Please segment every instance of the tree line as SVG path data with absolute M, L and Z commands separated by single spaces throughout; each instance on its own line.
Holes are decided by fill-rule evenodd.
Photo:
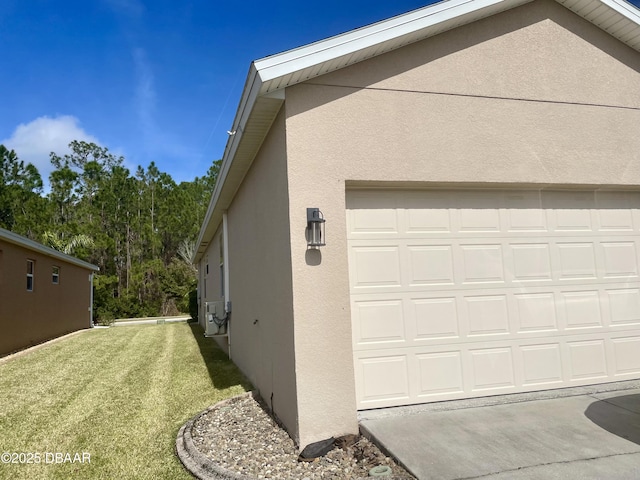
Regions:
M 133 175 L 124 165 L 124 158 L 110 153 L 107 148 L 81 141 L 72 141 L 69 146 L 71 153 L 60 156 L 54 152 L 49 155 L 53 170 L 49 177 L 50 190 L 45 195 L 41 175 L 34 165 L 20 160 L 15 152 L 0 144 L 0 227 L 4 228 L 97 265 L 100 269 L 94 280 L 94 313 L 96 322 L 107 323 L 115 318 L 176 314 L 188 311 L 189 294 L 196 286 L 196 270 L 190 262 L 196 238 L 218 175 L 220 161 L 213 162 L 206 174 L 191 181 L 176 183 L 168 173 L 161 172 L 152 161 L 146 169 L 139 165 Z

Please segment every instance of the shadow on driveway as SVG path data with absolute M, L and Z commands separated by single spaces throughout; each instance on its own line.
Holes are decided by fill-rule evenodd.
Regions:
M 570 396 L 559 396 L 569 392 L 556 392 L 558 398 L 548 398 L 543 391 L 537 399 L 535 395 L 503 396 L 502 402 L 490 399 L 471 402 L 465 407 L 463 402 L 457 408 L 427 409 L 402 415 L 400 408 L 394 416 L 372 416 L 360 420 L 361 429 L 394 457 L 419 479 L 457 480 L 484 479 L 499 480 L 640 479 L 640 388 L 599 392 L 596 387 L 577 387 Z M 521 398 L 519 402 L 512 403 L 515 398 Z
M 585 411 L 585 416 L 594 423 L 605 430 L 615 435 L 640 445 L 640 394 L 634 394 L 630 395 L 620 395 L 594 402 Z
M 224 389 L 238 385 L 242 386 L 245 391 L 249 391 L 253 389 L 251 384 L 233 362 L 229 359 L 227 355 L 216 343 L 213 339 L 204 337 L 204 330 L 197 322 L 192 322 L 188 324 L 197 343 L 202 357 L 206 365 L 211 380 L 216 389 Z

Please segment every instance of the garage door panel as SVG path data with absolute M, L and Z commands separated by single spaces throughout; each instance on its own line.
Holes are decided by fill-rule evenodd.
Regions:
M 605 344 L 604 340 L 598 339 L 596 340 L 567 342 L 569 357 L 569 375 L 570 381 L 581 380 L 599 380 L 607 378 L 608 374 L 607 365 Z
M 505 193 L 505 224 L 508 232 L 513 233 L 523 233 L 534 232 L 539 233 L 548 231 L 548 225 L 546 212 L 542 208 L 540 195 L 538 191 L 526 192 L 521 192 Z
M 411 286 L 434 285 L 451 285 L 455 284 L 454 275 L 453 254 L 451 245 L 410 245 L 406 247 L 409 266 L 410 277 L 409 282 Z
M 507 297 L 506 295 L 475 295 L 464 297 L 465 307 L 463 321 L 465 326 L 464 331 L 468 337 L 492 337 L 498 335 L 508 335 L 510 331 L 509 327 Z
M 640 359 L 637 352 L 640 351 L 640 336 L 635 336 L 617 337 L 612 339 L 613 359 L 613 372 L 616 377 L 627 377 L 631 376 L 637 378 L 640 374 Z
M 560 343 L 547 343 L 545 344 L 524 345 L 519 347 L 519 351 L 521 360 L 522 381 L 522 385 L 526 387 L 539 387 L 548 388 L 561 385 L 564 378 L 562 368 L 562 356 Z
M 398 217 L 396 214 L 397 201 L 397 196 L 389 192 L 378 192 L 372 193 L 366 192 L 354 192 L 345 200 L 347 201 L 349 234 L 354 235 L 362 234 L 366 239 L 377 235 L 392 236 L 399 232 Z
M 460 283 L 472 283 L 504 282 L 503 252 L 501 244 L 476 244 L 472 245 L 461 245 L 460 249 L 462 253 L 463 267 L 463 275 Z
M 564 243 L 558 242 L 556 246 L 558 254 L 558 272 L 560 280 L 569 279 L 596 279 L 597 275 L 594 245 L 592 242 L 572 242 Z
M 589 290 L 587 291 L 569 291 L 561 292 L 564 310 L 566 330 L 572 330 L 601 328 L 604 326 L 603 321 L 603 316 L 601 310 L 600 292 L 596 290 Z
M 511 269 L 513 281 L 552 281 L 552 272 L 550 254 L 550 247 L 548 243 L 518 243 L 509 245 L 511 256 Z
M 356 359 L 356 381 L 360 388 L 361 393 L 361 397 L 360 401 L 365 404 L 374 402 L 385 401 L 403 402 L 410 399 L 408 374 L 407 355 L 386 355 L 384 356 L 368 357 Z
M 582 209 L 577 208 L 573 209 L 561 209 L 550 212 L 549 215 L 550 230 L 553 232 L 589 232 L 593 231 L 593 221 L 591 211 L 588 209 Z
M 518 333 L 533 332 L 557 332 L 559 329 L 556 313 L 556 302 L 554 292 L 546 292 L 542 293 L 514 294 L 516 309 L 515 321 Z
M 405 198 L 406 215 L 404 217 L 403 230 L 408 236 L 423 235 L 440 235 L 452 232 L 451 217 L 452 194 L 445 192 L 408 192 Z
M 464 393 L 462 360 L 462 355 L 460 351 L 449 351 L 445 352 L 438 352 L 418 354 L 416 356 L 419 385 L 417 396 L 424 399 L 438 395 L 449 394 L 460 394 Z
M 352 311 L 354 343 L 360 348 L 378 348 L 383 344 L 398 347 L 398 343 L 439 345 L 444 343 L 471 342 L 493 340 L 497 338 L 522 339 L 581 335 L 602 331 L 633 330 L 640 327 L 640 289 L 628 289 L 625 284 L 617 284 L 618 288 L 590 290 L 583 286 L 567 287 L 558 291 L 551 291 L 546 287 L 527 287 L 527 293 L 518 293 L 521 289 L 496 289 L 431 292 L 415 295 L 411 292 L 379 294 L 358 294 L 351 306 Z
M 598 225 L 598 230 L 605 233 L 609 231 L 623 232 L 638 231 L 640 227 L 640 194 L 633 192 L 597 192 L 596 196 L 598 209 L 597 215 Z
M 392 245 L 374 245 L 372 246 L 361 246 L 352 248 L 352 270 L 354 277 L 353 288 L 364 287 L 378 287 L 401 286 L 400 261 L 400 254 L 399 247 Z
M 640 325 L 640 289 L 636 288 L 621 288 L 617 289 L 610 289 L 606 291 L 610 317 L 610 323 L 612 326 L 635 325 Z
M 546 210 L 551 230 L 559 232 L 574 232 L 578 231 L 588 232 L 593 230 L 595 214 L 593 211 L 595 207 L 595 192 L 591 191 L 541 191 L 542 207 Z
M 512 389 L 516 387 L 514 371 L 512 348 L 508 347 L 498 348 L 472 349 L 468 352 L 472 383 L 470 391 L 473 392 L 482 391 L 486 393 L 490 390 L 498 394 L 507 389 Z
M 386 235 L 398 233 L 397 217 L 394 210 L 388 209 L 375 210 L 377 211 L 367 210 L 353 210 L 351 213 L 351 232 L 363 234 L 379 234 L 381 233 Z
M 603 272 L 605 278 L 616 278 L 621 277 L 638 278 L 638 262 L 636 253 L 637 249 L 636 243 L 632 241 L 620 241 L 618 242 L 603 242 L 600 244 L 603 252 L 604 267 Z
M 408 299 L 412 307 L 413 321 L 415 325 L 415 340 L 437 340 L 459 338 L 460 334 L 460 330 L 458 316 L 457 302 L 455 297 L 434 297 L 436 298 L 414 299 Z
M 640 195 L 622 191 L 604 195 L 582 191 L 430 191 L 386 191 L 382 200 L 373 192 L 358 199 L 359 218 L 350 211 L 347 216 L 354 348 L 359 409 L 591 384 L 640 377 L 640 213 Z M 377 209 L 384 210 L 389 231 L 375 226 Z M 373 210 L 365 215 L 368 199 L 372 199 Z M 350 224 L 357 218 L 360 223 L 357 229 Z M 388 380 L 389 386 L 375 386 Z
M 630 232 L 634 231 L 634 216 L 633 211 L 626 209 L 614 208 L 606 209 L 599 210 L 597 219 L 598 221 L 597 230 L 605 233 L 610 231 L 619 232 Z
M 501 220 L 500 209 L 496 205 L 495 196 L 489 193 L 483 192 L 462 192 L 457 199 L 460 207 L 452 212 L 454 224 L 459 232 L 471 232 L 475 233 L 484 232 L 501 232 Z
M 405 325 L 402 300 L 396 299 L 389 299 L 387 300 L 363 301 L 357 301 L 352 304 L 352 309 L 355 322 L 353 331 L 355 342 L 359 345 L 374 345 L 378 347 L 382 344 L 392 344 L 396 346 L 400 344 L 406 343 Z
M 394 355 L 384 349 L 361 352 L 354 352 L 357 384 L 363 389 L 367 381 L 366 397 L 359 396 L 359 408 L 376 408 L 384 406 L 446 400 L 585 385 L 604 380 L 615 381 L 637 377 L 640 371 L 637 349 L 640 345 L 640 335 L 601 337 L 592 335 L 581 335 L 572 341 L 565 338 L 532 339 L 513 342 L 505 341 L 466 343 L 428 347 L 411 347 L 404 349 L 404 355 Z

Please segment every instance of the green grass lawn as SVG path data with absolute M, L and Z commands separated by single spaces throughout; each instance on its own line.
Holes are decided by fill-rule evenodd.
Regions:
M 0 364 L 0 452 L 31 453 L 30 460 L 37 461 L 36 452 L 40 457 L 40 464 L 24 464 L 0 463 L 0 479 L 192 479 L 174 453 L 175 440 L 179 427 L 197 413 L 218 401 L 247 391 L 252 386 L 213 341 L 202 336 L 202 330 L 197 324 L 176 323 L 172 324 L 128 326 L 89 330 Z M 90 463 L 55 463 L 55 452 L 83 455 L 84 451 L 90 455 Z

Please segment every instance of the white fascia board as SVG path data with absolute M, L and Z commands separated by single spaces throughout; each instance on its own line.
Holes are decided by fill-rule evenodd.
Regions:
M 526 3 L 533 0 L 446 0 L 435 4 L 339 35 L 278 54 L 257 60 L 255 63 L 262 81 L 266 82 L 359 51 L 458 18 L 469 16 L 469 21 L 474 21 L 483 17 L 473 15 L 484 9 L 501 5 L 504 11 Z M 624 0 L 598 0 L 602 3 L 636 24 L 640 24 L 640 10 Z
M 82 260 L 46 246 L 10 231 L 0 228 L 0 238 L 8 242 L 22 247 L 60 260 L 64 262 L 72 264 L 94 271 L 99 271 L 99 267 L 90 263 L 86 262 Z
M 196 242 L 196 249 L 191 263 L 197 263 L 203 255 L 198 251 L 205 240 L 207 228 L 216 210 L 225 181 L 243 133 L 243 127 L 252 110 L 264 83 L 279 77 L 335 58 L 397 37 L 486 7 L 502 3 L 510 4 L 525 3 L 530 0 L 445 0 L 445 1 L 358 29 L 295 49 L 257 60 L 252 63 L 231 130 L 236 132 L 227 141 L 218 178 Z
M 494 6 L 503 11 L 528 3 L 533 0 L 446 0 L 441 2 L 419 9 L 339 35 L 278 54 L 260 59 L 252 63 L 231 131 L 236 131 L 227 142 L 218 179 L 196 243 L 197 248 L 192 260 L 195 264 L 203 256 L 196 251 L 203 243 L 207 227 L 215 211 L 220 214 L 216 209 L 230 168 L 242 136 L 244 127 L 264 84 L 273 80 L 386 42 L 459 18 L 465 24 L 485 17 L 480 12 L 486 8 L 495 13 Z M 602 4 L 606 5 L 636 24 L 640 24 L 640 10 L 623 0 L 597 0 Z M 266 94 L 283 100 L 284 94 L 278 94 L 277 90 Z M 563 0 L 555 0 L 563 4 Z
M 258 74 L 255 66 L 252 62 L 241 98 L 232 126 L 232 130 L 235 134 L 230 135 L 225 148 L 218 177 L 215 184 L 213 193 L 196 242 L 196 250 L 192 259 L 192 263 L 196 264 L 202 256 L 198 251 L 199 247 L 204 241 L 208 224 L 210 223 L 217 206 L 233 160 L 243 134 L 243 129 L 252 110 L 261 88 L 262 82 Z
M 447 21 L 477 12 L 488 7 L 504 4 L 505 10 L 532 0 L 526 0 L 448 0 L 336 36 L 301 47 L 255 61 L 261 80 L 265 82 L 348 54 L 434 26 Z

